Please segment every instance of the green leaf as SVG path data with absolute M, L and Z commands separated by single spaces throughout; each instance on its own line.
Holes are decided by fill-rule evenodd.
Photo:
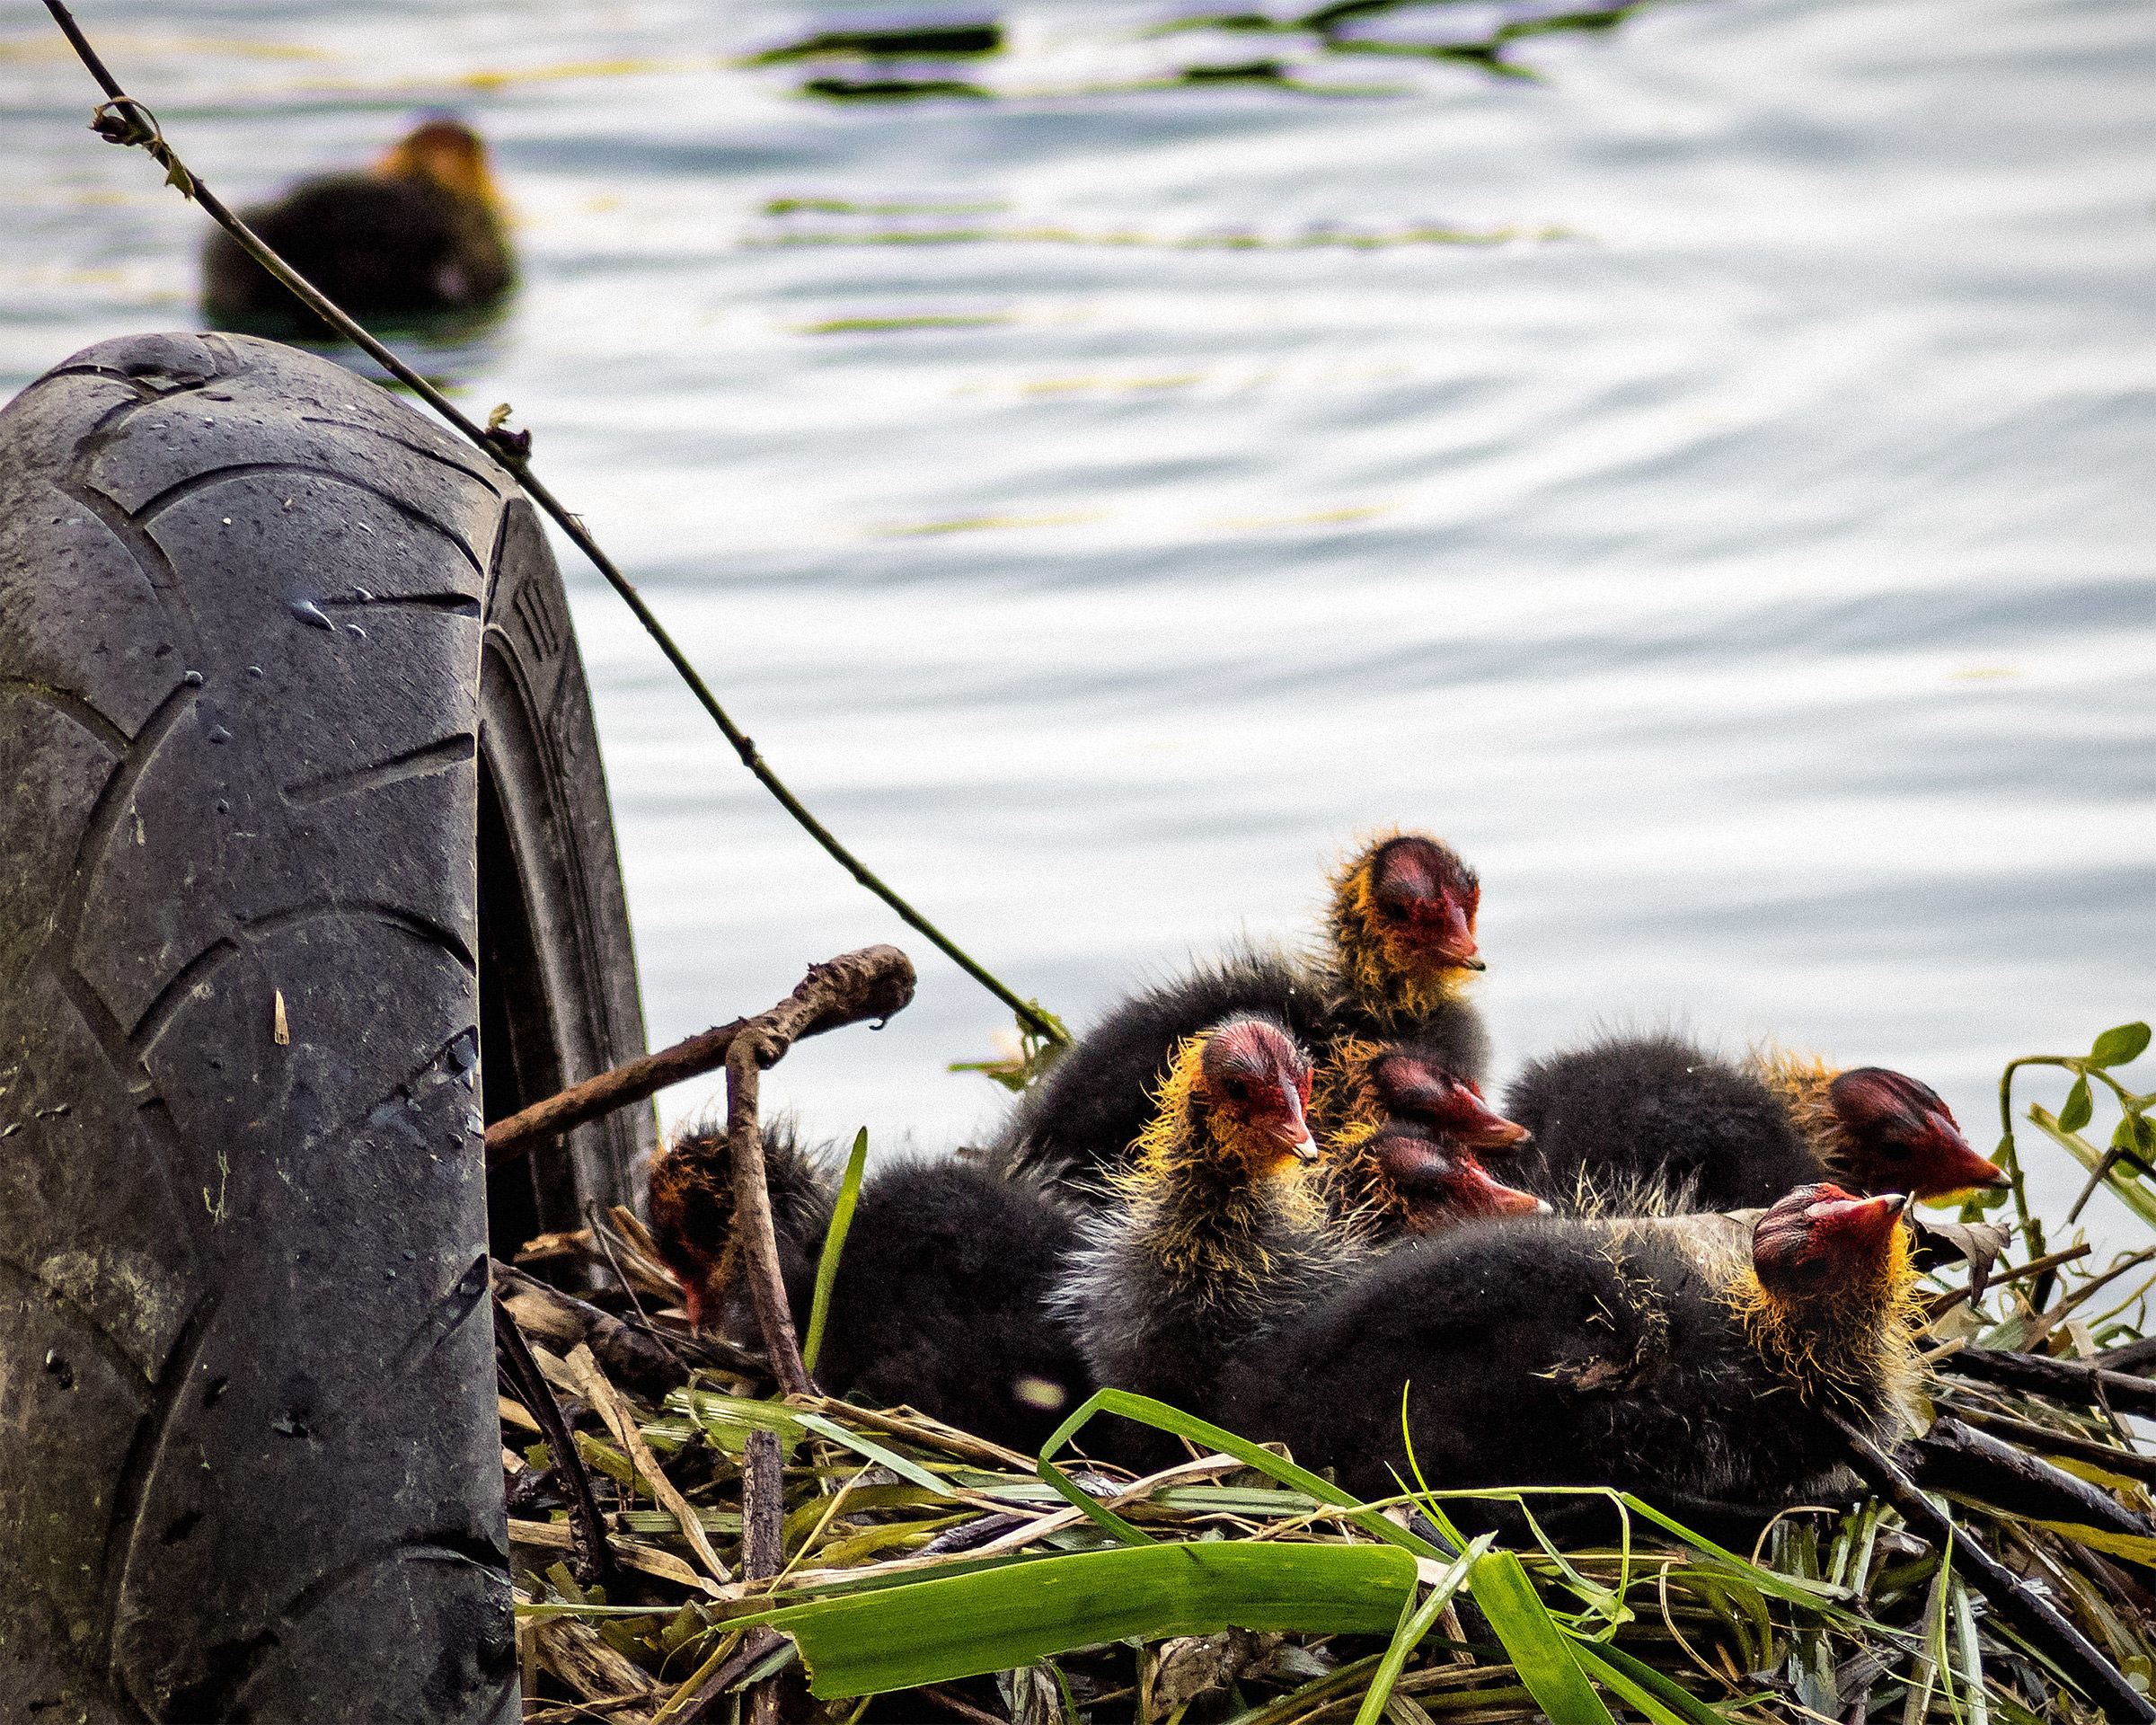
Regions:
M 2080 1136 L 2061 1130 L 2055 1119 L 2038 1105 L 2030 1108 L 2029 1118 L 2037 1128 L 2063 1148 L 2085 1169 L 2093 1172 L 2100 1165 L 2101 1155 Z M 2156 1195 L 2137 1180 L 2121 1178 L 2116 1167 L 2105 1181 L 2118 1199 L 2150 1225 L 2156 1228 Z
M 1551 1725 L 1614 1725 L 1611 1713 L 1593 1687 L 1570 1646 L 1534 1590 L 1517 1556 L 1508 1551 L 1489 1552 L 1474 1564 L 1470 1585 L 1475 1603 L 1492 1625 L 1521 1679 Z
M 2092 1114 L 2092 1101 L 2090 1085 L 2086 1075 L 2077 1076 L 2057 1117 L 2060 1129 L 2075 1133 L 2089 1123 Z
M 2088 1063 L 2096 1067 L 2108 1067 L 2128 1064 L 2146 1050 L 2152 1039 L 2151 1026 L 2145 1022 L 2135 1022 L 2107 1029 L 2095 1039 Z
M 865 1126 L 857 1132 L 826 1232 L 815 1281 L 812 1308 L 808 1331 L 801 1351 L 803 1369 L 812 1376 L 825 1332 L 829 1302 L 865 1169 L 868 1137 Z
M 1068 1554 L 1025 1565 L 790 1606 L 764 1620 L 798 1641 L 815 1696 L 824 1699 L 914 1687 L 1025 1666 L 1074 1649 L 1137 1636 L 1148 1641 L 1234 1629 L 1392 1636 L 1416 1583 L 1416 1562 L 1406 1552 L 1385 1546 L 1222 1542 L 1174 1544 Z
M 2156 1153 L 2156 1128 L 2144 1116 L 2128 1112 L 2122 1115 L 2110 1140 L 2111 1147 L 2120 1153 L 2120 1160 L 2130 1172 L 2139 1176 L 2151 1172 L 2150 1157 Z

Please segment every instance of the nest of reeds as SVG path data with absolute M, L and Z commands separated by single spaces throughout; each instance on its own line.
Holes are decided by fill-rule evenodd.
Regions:
M 2132 1421 L 2156 1413 L 2156 1340 L 2145 1339 L 2156 1244 L 2100 1262 L 2081 1238 L 2054 1249 L 2027 1203 L 2010 1132 L 2000 1153 L 2013 1175 L 2019 1260 L 1935 1270 L 1925 1311 L 1929 1431 L 1833 1500 L 1762 1517 L 1740 1536 L 1615 1493 L 1424 1491 L 1364 1505 L 1280 1454 L 1139 1398 L 1103 1391 L 1041 1457 L 1021 1455 L 909 1411 L 776 1393 L 760 1355 L 686 1333 L 676 1282 L 626 1210 L 532 1243 L 496 1282 L 523 1344 L 506 1337 L 502 1429 L 527 1720 L 635 1721 L 976 1720 L 1026 1725 L 1265 1725 L 1577 1722 L 1954 1719 L 1972 1725 L 2152 1716 L 2144 1697 L 2156 1676 L 2156 1456 L 2143 1453 Z M 2077 1079 L 2061 1115 L 2030 1110 L 2037 1128 L 2156 1229 L 2147 1104 L 2110 1074 L 2146 1047 L 2146 1030 L 2122 1026 L 2083 1057 L 2046 1057 Z M 1143 1479 L 1085 1458 L 1083 1418 L 1097 1409 L 1146 1420 L 1187 1439 L 1188 1461 Z M 1508 1499 L 1518 1537 L 1464 1536 L 1454 1521 L 1460 1498 Z M 2122 1119 L 2108 1149 L 2087 1139 L 2092 1086 L 2109 1089 Z M 1591 1540 L 1561 1533 L 1583 1495 L 1605 1500 Z M 2031 1629 L 2043 1610 L 2067 1620 L 2081 1651 Z M 572 1298 L 538 1276 L 596 1288 Z

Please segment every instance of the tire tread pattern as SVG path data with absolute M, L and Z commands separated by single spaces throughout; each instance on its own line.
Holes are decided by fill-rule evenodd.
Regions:
M 478 1106 L 477 880 L 473 854 L 487 585 L 521 501 L 443 433 L 328 361 L 242 337 L 157 335 L 104 343 L 55 368 L 0 414 L 0 1395 L 13 1425 L 0 1470 L 0 1718 L 472 1721 L 513 1718 L 516 1700 L 492 1404 Z

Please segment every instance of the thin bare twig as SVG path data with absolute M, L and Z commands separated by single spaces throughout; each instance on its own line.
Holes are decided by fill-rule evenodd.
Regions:
M 943 1687 L 937 1685 L 923 1685 L 916 1693 L 972 1725 L 1005 1725 L 1005 1721 L 994 1715 L 972 1705 Z
M 2016 1352 L 1968 1349 L 1955 1357 L 1949 1370 L 2011 1389 L 2085 1405 L 2116 1407 L 2129 1412 L 2156 1416 L 2156 1384 L 2148 1379 L 2064 1360 Z
M 878 945 L 813 967 L 786 999 L 738 1028 L 728 1044 L 728 1146 L 735 1202 L 734 1228 L 773 1374 L 785 1395 L 815 1395 L 816 1389 L 803 1366 L 778 1261 L 758 1118 L 759 1073 L 774 1063 L 803 1035 L 868 1016 L 888 1016 L 911 999 L 915 974 L 909 960 L 895 948 Z
M 758 1116 L 759 1075 L 770 1045 L 756 1032 L 738 1039 L 728 1057 L 728 1142 L 735 1202 L 735 1227 L 767 1356 L 782 1394 L 808 1396 L 818 1393 L 804 1366 L 778 1261 Z
M 2031 1352 L 2090 1297 L 2110 1283 L 2156 1257 L 2156 1248 L 2149 1248 L 2116 1262 L 2082 1286 L 2054 1307 L 2043 1314 L 2022 1338 L 2021 1351 Z
M 861 1021 L 888 1019 L 912 1001 L 916 978 L 911 960 L 896 947 L 879 945 L 861 949 L 812 968 L 787 1002 L 755 1020 L 740 1018 L 599 1074 L 490 1125 L 485 1134 L 487 1163 L 490 1170 L 523 1154 L 535 1144 L 646 1098 L 668 1086 L 721 1066 L 738 1035 L 752 1024 L 762 1024 L 791 1002 L 804 1002 L 813 1010 L 791 1014 L 784 1028 L 786 1043 Z M 802 990 L 815 990 L 814 1000 L 807 1001 Z
M 747 1435 L 741 1472 L 742 1572 L 746 1581 L 764 1580 L 781 1573 L 783 1553 L 784 1490 L 781 1447 L 776 1432 L 758 1428 Z M 785 1639 L 775 1631 L 762 1626 L 750 1630 L 740 1647 L 669 1716 L 669 1725 L 709 1725 L 727 1692 L 769 1655 Z M 754 1725 L 777 1725 L 777 1694 L 774 1678 L 755 1685 L 747 1712 Z
M 517 1305 L 511 1314 L 523 1325 L 529 1325 L 552 1349 L 565 1356 L 579 1343 L 588 1343 L 609 1374 L 655 1402 L 689 1379 L 689 1369 L 669 1340 L 650 1326 L 632 1327 L 599 1308 L 537 1280 L 514 1267 L 495 1260 L 490 1263 L 496 1292 Z
M 2008 1437 L 2025 1446 L 2093 1464 L 2113 1473 L 2148 1482 L 2156 1482 L 2156 1459 L 2113 1446 L 2072 1436 L 2030 1421 L 1964 1405 L 1958 1400 L 1942 1401 L 1940 1405 L 1950 1409 L 1954 1417 L 1968 1425 Z
M 2085 1256 L 2093 1251 L 2092 1246 L 2083 1243 L 1988 1276 L 1984 1288 L 1976 1296 L 1981 1298 L 1983 1292 L 2051 1270 Z M 1973 1296 L 1971 1287 L 1966 1286 L 1936 1297 L 1926 1309 L 1927 1322 L 1934 1322 Z
M 587 1196 L 584 1208 L 587 1228 L 593 1241 L 602 1251 L 608 1267 L 629 1298 L 639 1325 L 649 1331 L 651 1322 L 633 1280 L 623 1268 L 614 1249 L 611 1227 L 601 1216 L 597 1199 Z

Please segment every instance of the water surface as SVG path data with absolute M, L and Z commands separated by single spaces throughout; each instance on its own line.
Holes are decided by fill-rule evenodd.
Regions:
M 378 151 L 418 106 L 454 103 L 495 138 L 528 280 L 499 331 L 429 363 L 535 430 L 541 470 L 635 576 L 779 770 L 848 842 L 1018 988 L 1081 1022 L 1137 979 L 1235 933 L 1307 930 L 1330 861 L 1356 831 L 1401 822 L 1444 832 L 1483 870 L 1487 1004 L 1504 1068 L 1605 1023 L 1685 1024 L 1732 1048 L 1761 1034 L 1930 1078 L 1988 1147 L 1998 1065 L 2152 1011 L 2151 650 L 2154 13 L 2140 0 L 1692 0 L 1595 30 L 1513 36 L 1501 55 L 1537 81 L 1461 60 L 1341 51 L 1310 31 L 1155 31 L 1169 7 L 1060 4 L 918 13 L 775 4 L 91 4 L 83 18 L 198 170 L 235 202 Z M 655 1041 L 775 999 L 814 958 L 895 938 L 922 963 L 919 1002 L 888 1029 L 807 1044 L 767 1084 L 817 1129 L 939 1145 L 989 1130 L 1000 1092 L 941 1064 L 986 1054 L 1004 1014 L 817 853 L 741 771 L 596 577 L 569 566 L 615 801 Z M 84 132 L 92 94 L 34 5 L 0 5 L 6 246 L 0 266 L 0 385 L 9 390 L 91 340 L 189 323 L 200 223 L 146 163 Z M 766 49 L 920 22 L 1001 30 L 997 54 L 742 62 Z M 1342 28 L 1365 40 L 1471 46 L 1551 7 L 1409 5 Z M 811 81 L 962 84 L 980 93 L 883 102 L 803 95 Z M 714 1093 L 708 1082 L 664 1099 L 676 1119 Z

